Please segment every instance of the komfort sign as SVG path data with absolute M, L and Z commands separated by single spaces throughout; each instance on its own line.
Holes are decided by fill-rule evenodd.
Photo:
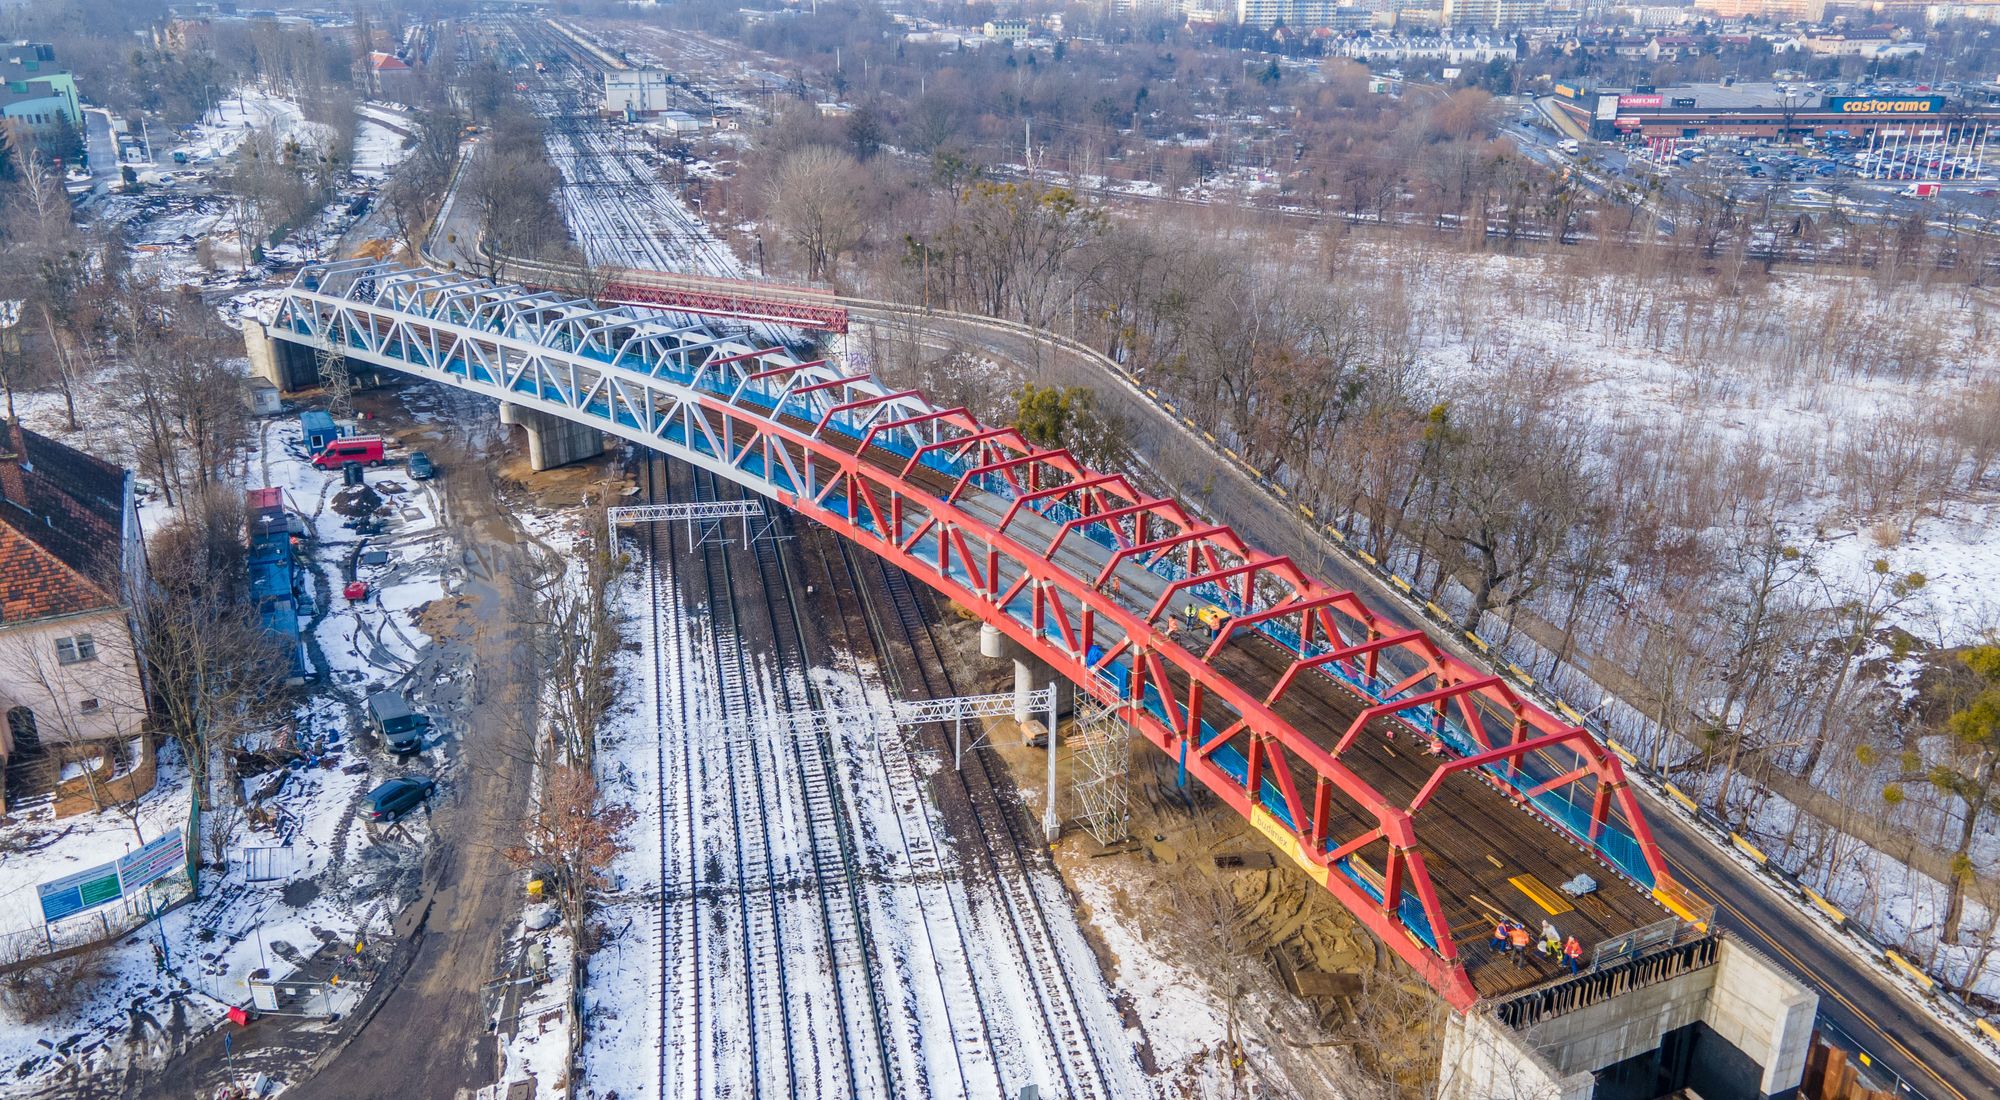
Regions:
M 1945 104 L 1944 96 L 1924 96 L 1920 97 L 1829 97 L 1825 102 L 1827 110 L 1845 114 L 1883 114 L 1936 113 L 1941 111 Z

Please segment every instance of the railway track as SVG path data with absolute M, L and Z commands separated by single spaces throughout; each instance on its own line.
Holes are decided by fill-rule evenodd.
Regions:
M 670 554 L 662 554 L 660 525 L 643 527 L 649 595 L 653 702 L 659 794 L 659 841 L 662 864 L 659 915 L 660 971 L 658 1065 L 659 1097 L 679 1095 L 671 1052 L 685 1044 L 690 1054 L 690 1095 L 700 1096 L 703 1059 L 700 968 L 704 941 L 696 885 L 700 881 L 692 753 L 669 714 L 677 715 L 684 686 L 678 673 L 680 661 L 667 662 L 669 641 L 678 649 L 685 632 Z M 647 499 L 663 502 L 666 493 L 664 459 L 650 459 L 642 466 Z M 670 702 L 665 691 L 676 688 L 676 698 Z M 670 822 L 686 826 L 670 830 Z
M 894 1094 L 894 1062 L 887 1043 L 879 991 L 874 973 L 875 943 L 866 916 L 859 849 L 847 811 L 832 744 L 825 731 L 815 728 L 810 735 L 793 734 L 784 740 L 799 781 L 801 823 L 819 905 L 821 942 L 830 972 L 842 1066 L 850 1095 Z M 789 538 L 790 513 L 767 503 L 771 538 L 752 538 L 750 546 L 780 664 L 777 697 L 786 712 L 822 705 L 810 679 L 807 634 L 794 580 L 780 541 Z
M 528 94 L 544 124 L 549 159 L 564 179 L 556 197 L 573 236 L 592 264 L 642 267 L 740 278 L 745 270 L 735 255 L 658 175 L 660 155 L 631 132 L 597 116 L 599 105 L 587 91 L 600 85 L 604 66 L 537 20 L 508 20 L 504 24 L 521 54 L 549 64 Z
M 1066 960 L 1036 881 L 1054 876 L 1037 842 L 1028 840 L 1008 793 L 995 781 L 986 752 L 973 751 L 966 770 L 955 770 L 937 786 L 960 796 L 956 803 L 966 818 L 958 835 L 976 838 L 971 846 L 996 887 L 997 906 L 1006 920 L 1003 931 L 1030 987 L 1048 1062 L 1060 1077 L 1049 1083 L 1062 1095 L 1078 1098 L 1119 1096 L 1086 1023 L 1076 978 Z M 887 614 L 862 598 L 862 608 L 898 696 L 942 697 L 960 694 L 951 677 L 945 652 L 936 639 L 909 578 L 873 556 L 865 566 L 855 565 L 856 550 L 842 541 L 839 554 L 854 592 L 868 593 L 864 578 L 878 581 L 888 603 Z M 889 655 L 892 631 L 909 649 L 916 683 L 905 683 Z M 944 751 L 941 735 L 936 750 Z
M 1005 1029 L 996 1029 L 988 1008 L 993 996 L 983 989 L 968 928 L 971 918 L 966 905 L 947 888 L 940 900 L 927 900 L 922 890 L 913 891 L 922 943 L 950 1042 L 959 1088 L 943 1095 L 970 1095 L 989 1090 L 995 1095 L 1012 1095 L 1006 1084 L 1005 1057 L 1024 1058 L 1026 1053 L 1004 1042 Z M 882 839 L 895 845 L 892 856 L 899 857 L 912 881 L 922 875 L 947 873 L 935 826 L 919 801 L 923 785 L 896 728 L 868 730 L 869 748 L 858 755 L 872 762 L 884 791 L 920 796 L 892 801 L 895 837 Z M 835 619 L 849 654 L 874 653 L 878 667 L 893 676 L 894 656 L 883 646 L 862 605 L 860 590 L 852 585 L 853 571 L 837 568 L 822 549 L 819 565 L 836 608 Z M 877 684 L 885 703 L 892 692 L 887 685 Z M 846 563 L 844 543 L 839 557 Z

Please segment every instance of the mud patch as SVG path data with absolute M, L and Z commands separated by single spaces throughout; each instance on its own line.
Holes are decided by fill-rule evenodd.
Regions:
M 440 644 L 469 638 L 478 624 L 480 600 L 475 595 L 457 594 L 426 602 L 416 613 L 414 619 L 417 626 L 435 642 Z
M 354 518 L 372 515 L 382 508 L 383 502 L 379 494 L 369 485 L 343 487 L 330 504 L 334 512 L 345 517 Z

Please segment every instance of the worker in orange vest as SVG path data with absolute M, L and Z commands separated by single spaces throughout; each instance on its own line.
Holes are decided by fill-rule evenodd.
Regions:
M 1491 948 L 1496 954 L 1505 952 L 1507 945 L 1507 937 L 1509 924 L 1505 919 L 1495 918 L 1491 938 Z
M 1563 948 L 1564 961 L 1570 973 L 1575 974 L 1579 972 L 1582 948 L 1576 937 L 1572 935 L 1567 940 Z
M 1514 953 L 1517 968 L 1524 966 L 1527 952 L 1533 940 L 1529 931 L 1523 925 L 1516 923 L 1508 930 L 1508 939 L 1510 950 Z

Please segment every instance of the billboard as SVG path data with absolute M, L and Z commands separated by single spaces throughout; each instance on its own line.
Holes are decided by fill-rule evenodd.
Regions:
M 115 863 L 107 863 L 48 882 L 39 884 L 37 889 L 45 922 L 52 922 L 118 898 L 122 895 Z
M 1658 94 L 1624 94 L 1617 97 L 1618 106 L 1622 108 L 1657 108 L 1663 106 L 1664 98 Z
M 1939 113 L 1945 108 L 1945 96 L 1927 96 L 1875 97 L 1826 97 L 1825 110 L 1846 114 L 1863 114 Z
M 1602 95 L 1597 102 L 1594 117 L 1599 120 L 1614 119 L 1617 115 L 1621 102 L 1620 97 L 1613 95 Z

